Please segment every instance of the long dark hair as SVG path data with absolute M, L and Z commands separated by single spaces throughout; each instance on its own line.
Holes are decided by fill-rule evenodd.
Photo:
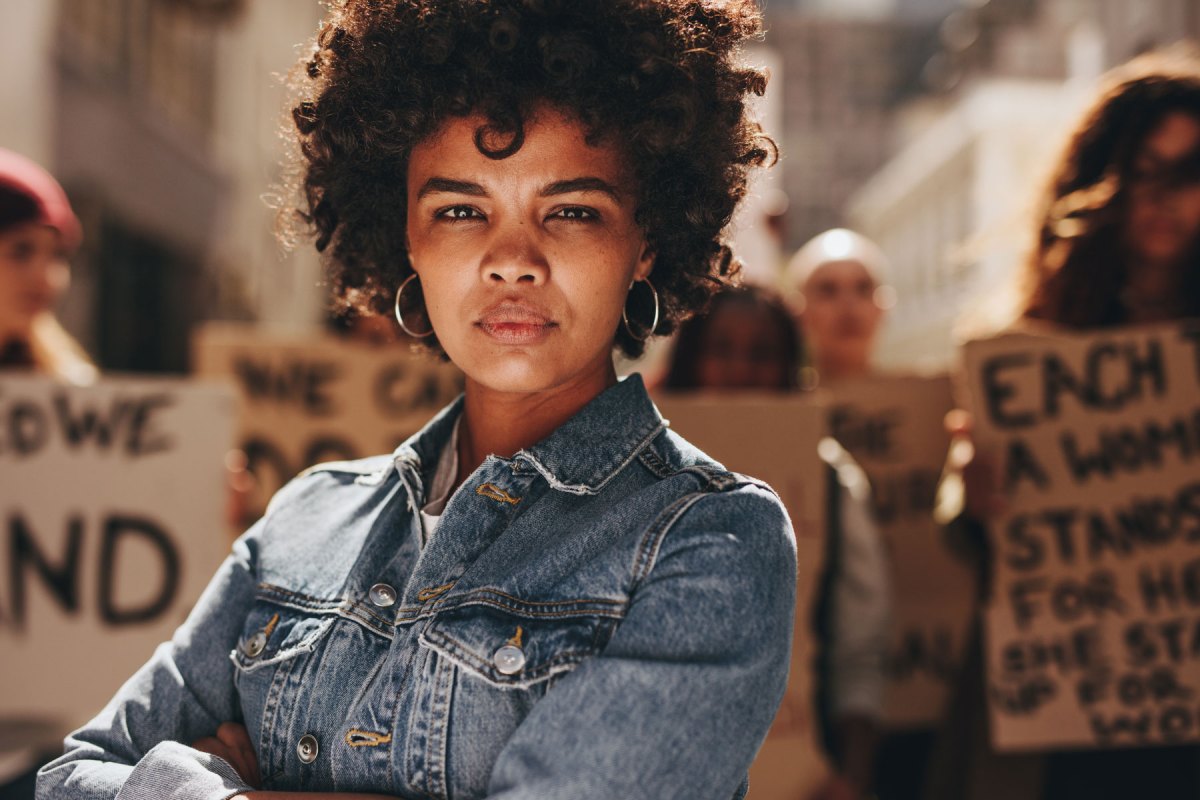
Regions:
M 793 391 L 799 387 L 799 376 L 803 351 L 799 331 L 786 305 L 777 293 L 759 286 L 743 285 L 716 294 L 705 313 L 681 323 L 675 344 L 670 367 L 662 387 L 670 392 L 701 389 L 698 371 L 699 361 L 703 354 L 710 322 L 722 311 L 737 307 L 745 308 L 768 319 L 778 334 L 784 366 L 785 384 L 775 388 L 784 391 Z
M 1117 325 L 1128 320 L 1120 295 L 1127 278 L 1127 260 L 1121 228 L 1128 204 L 1128 193 L 1136 155 L 1145 139 L 1169 113 L 1184 112 L 1200 120 L 1200 58 L 1190 49 L 1151 54 L 1137 58 L 1109 74 L 1102 90 L 1071 137 L 1037 209 L 1037 237 L 1025 267 L 1021 316 L 1081 328 Z M 1183 294 L 1184 316 L 1200 316 L 1200 242 L 1195 242 L 1184 263 Z

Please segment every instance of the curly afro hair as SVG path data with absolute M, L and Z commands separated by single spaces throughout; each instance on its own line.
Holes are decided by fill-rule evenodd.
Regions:
M 476 146 L 486 155 L 500 160 L 521 149 L 526 119 L 543 103 L 579 119 L 592 143 L 608 137 L 624 149 L 638 182 L 637 219 L 656 258 L 653 279 L 662 309 L 655 334 L 671 334 L 679 321 L 704 308 L 714 292 L 733 280 L 738 267 L 722 234 L 745 191 L 748 170 L 773 158 L 774 145 L 747 115 L 746 96 L 765 92 L 766 74 L 736 63 L 740 43 L 761 33 L 761 18 L 753 0 L 337 0 L 298 76 L 301 97 L 291 111 L 299 140 L 298 207 L 291 210 L 326 256 L 337 305 L 366 313 L 390 311 L 396 289 L 412 272 L 405 248 L 407 161 L 412 148 L 451 118 L 480 114 L 488 121 L 476 134 Z M 629 358 L 641 355 L 644 345 L 619 325 L 615 343 Z

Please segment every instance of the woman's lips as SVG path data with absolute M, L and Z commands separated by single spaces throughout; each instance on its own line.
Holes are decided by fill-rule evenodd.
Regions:
M 508 344 L 524 344 L 536 342 L 547 336 L 558 325 L 547 314 L 533 307 L 519 303 L 505 302 L 486 310 L 475 323 L 476 327 L 495 340 Z

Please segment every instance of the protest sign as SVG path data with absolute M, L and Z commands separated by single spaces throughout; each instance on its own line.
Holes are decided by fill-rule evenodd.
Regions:
M 818 444 L 825 435 L 827 411 L 814 397 L 789 398 L 739 395 L 670 395 L 655 400 L 675 431 L 730 469 L 764 480 L 781 495 L 796 533 L 798 570 L 796 614 L 791 668 L 786 696 L 750 774 L 750 800 L 794 800 L 808 796 L 823 783 L 828 773 L 814 716 L 814 673 L 815 643 L 811 621 L 823 564 L 827 468 L 818 454 Z
M 993 743 L 999 750 L 1127 746 L 1200 741 L 1200 324 L 1180 323 L 1076 335 L 1046 336 L 1015 334 L 969 343 L 965 349 L 965 376 L 975 417 L 977 448 L 993 455 L 1008 503 L 1004 512 L 990 521 L 991 595 L 985 617 L 987 688 Z
M 272 494 L 299 472 L 316 463 L 390 453 L 462 390 L 461 372 L 427 355 L 414 354 L 406 343 L 372 346 L 326 336 L 291 335 L 240 324 L 213 323 L 201 329 L 194 345 L 194 365 L 199 376 L 232 379 L 239 396 L 239 445 L 247 455 L 249 471 L 257 478 L 257 486 L 246 507 L 246 524 L 262 514 Z
M 963 655 L 975 597 L 972 572 L 946 549 L 943 532 L 933 519 L 934 500 L 950 441 L 942 420 L 954 404 L 949 376 L 876 375 L 839 383 L 831 388 L 830 434 L 851 453 L 870 478 L 875 519 L 888 548 L 892 596 L 890 633 L 885 668 L 884 726 L 896 730 L 933 727 L 941 720 Z
M 171 380 L 111 379 L 89 388 L 67 387 L 39 377 L 0 377 L 0 664 L 0 717 L 51 720 L 61 733 L 90 719 L 182 621 L 229 549 L 224 516 L 227 502 L 224 457 L 233 440 L 234 398 L 226 387 Z

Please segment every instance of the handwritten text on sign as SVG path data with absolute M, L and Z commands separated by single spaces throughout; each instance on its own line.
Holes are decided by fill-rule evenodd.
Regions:
M 942 420 L 953 404 L 948 376 L 877 375 L 836 384 L 832 389 L 835 403 L 831 411 L 831 434 L 854 456 L 870 478 L 875 519 L 888 546 L 893 603 L 886 669 L 884 723 L 896 729 L 930 727 L 940 722 L 962 656 L 975 593 L 969 570 L 946 549 L 942 532 L 932 519 L 934 501 L 949 442 Z
M 996 453 L 1002 485 L 1009 498 L 1008 511 L 992 522 L 993 588 L 987 619 L 988 692 L 995 744 L 1002 748 L 1106 746 L 1200 741 L 1200 325 L 1189 323 L 1058 337 L 1013 335 L 967 344 L 965 358 L 981 449 Z
M 226 389 L 174 381 L 110 380 L 90 388 L 70 388 L 30 376 L 0 378 L 0 652 L 4 653 L 4 681 L 0 683 L 0 716 L 35 715 L 75 726 L 93 714 L 180 623 L 227 550 L 223 516 L 226 501 L 223 459 L 233 439 L 233 397 Z
M 208 325 L 199 335 L 195 347 L 198 372 L 205 377 L 233 379 L 239 395 L 240 445 L 248 457 L 248 469 L 258 480 L 258 488 L 247 509 L 247 523 L 260 516 L 272 494 L 303 469 L 320 462 L 351 459 L 388 453 L 427 423 L 432 416 L 461 391 L 461 376 L 453 366 L 436 362 L 431 356 L 414 355 L 406 344 L 375 347 L 324 337 L 297 338 L 243 325 L 223 324 Z

